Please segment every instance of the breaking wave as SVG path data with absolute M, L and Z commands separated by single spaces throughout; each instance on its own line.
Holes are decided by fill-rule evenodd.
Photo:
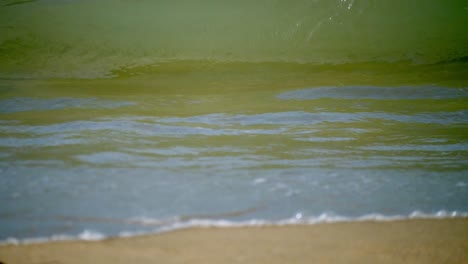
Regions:
M 95 78 L 112 77 L 139 67 L 154 66 L 167 62 L 183 62 L 175 68 L 193 67 L 192 61 L 208 63 L 230 63 L 234 62 L 257 63 L 272 62 L 310 64 L 343 64 L 367 62 L 380 62 L 389 63 L 405 61 L 418 64 L 449 63 L 466 63 L 468 56 L 468 32 L 464 28 L 468 21 L 466 1 L 460 0 L 445 1 L 403 0 L 384 1 L 362 0 L 306 0 L 288 1 L 284 0 L 236 1 L 231 0 L 217 1 L 210 0 L 196 1 L 143 1 L 40 0 L 36 1 L 2 1 L 0 5 L 0 78 Z

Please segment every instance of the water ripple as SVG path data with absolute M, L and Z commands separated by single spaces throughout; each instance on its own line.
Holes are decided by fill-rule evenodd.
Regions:
M 386 100 L 399 100 L 430 99 L 451 99 L 468 98 L 468 88 L 450 88 L 435 86 L 412 86 L 390 87 L 360 86 L 332 86 L 328 87 L 323 87 L 309 88 L 283 93 L 277 96 L 281 99 L 307 100 L 325 98 L 340 99 L 363 99 Z
M 68 98 L 68 97 L 48 99 L 35 98 L 23 97 L 16 97 L 12 98 L 0 100 L 0 113 L 4 114 L 28 111 L 44 111 L 61 109 L 70 108 L 80 108 L 103 109 L 108 109 L 134 105 L 136 103 L 130 102 L 120 101 L 102 100 L 94 98 Z

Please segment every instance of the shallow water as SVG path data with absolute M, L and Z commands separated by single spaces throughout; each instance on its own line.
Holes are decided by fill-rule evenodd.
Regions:
M 431 7 L 419 1 L 406 4 L 398 0 L 393 9 L 388 9 L 389 1 L 357 1 L 298 1 L 294 4 L 278 1 L 259 17 L 253 15 L 266 3 L 222 2 L 208 6 L 219 13 L 204 10 L 210 1 L 204 1 L 193 11 L 194 4 L 163 1 L 114 1 L 113 14 L 105 12 L 112 1 L 4 1 L 0 11 L 0 77 L 0 241 L 9 238 L 95 237 L 162 230 L 184 226 L 213 224 L 312 223 L 318 221 L 371 219 L 393 219 L 397 217 L 441 217 L 464 216 L 468 215 L 468 94 L 466 33 L 458 23 L 467 19 L 463 1 L 441 1 Z M 406 28 L 401 28 L 398 19 L 379 16 L 385 10 L 398 13 L 415 12 Z M 179 10 L 180 17 L 156 16 L 163 10 Z M 453 12 L 442 23 L 438 7 Z M 397 28 L 407 38 L 392 42 Z M 451 31 L 440 34 L 443 23 L 452 23 Z M 429 31 L 415 39 L 408 36 L 423 29 Z M 290 34 L 288 30 L 293 21 L 300 24 Z M 343 44 L 352 32 L 360 35 Z M 76 17 L 89 10 L 87 20 Z M 382 35 L 373 35 L 374 30 L 388 30 Z M 240 13 L 245 19 L 233 23 Z M 375 28 L 363 26 L 373 20 Z M 255 18 L 260 23 L 246 27 Z M 176 34 L 188 26 L 187 34 Z M 316 13 L 306 16 L 308 8 Z M 422 48 L 417 43 L 429 44 Z
M 356 85 L 355 72 L 335 72 L 334 82 L 344 82 L 345 86 L 317 86 L 306 71 L 301 76 L 295 69 L 280 76 L 265 68 L 261 79 L 250 70 L 215 76 L 210 71 L 164 74 L 162 85 L 158 75 L 111 80 L 5 81 L 1 100 L 0 151 L 1 234 L 3 239 L 10 237 L 23 238 L 46 237 L 59 234 L 76 235 L 90 229 L 108 236 L 122 233 L 161 230 L 199 219 L 211 221 L 228 220 L 233 224 L 252 220 L 275 222 L 287 219 L 310 221 L 322 218 L 332 220 L 339 216 L 354 219 L 375 213 L 383 217 L 408 216 L 417 211 L 435 216 L 442 211 L 460 216 L 468 212 L 467 139 L 468 113 L 466 107 L 467 88 L 463 86 L 453 87 L 453 80 L 429 85 L 407 83 L 403 86 Z

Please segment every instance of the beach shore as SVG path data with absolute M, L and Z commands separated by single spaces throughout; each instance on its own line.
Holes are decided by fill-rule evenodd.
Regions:
M 270 263 L 415 263 L 468 263 L 468 218 L 455 218 L 453 219 L 424 219 L 389 221 L 371 221 L 301 225 L 251 227 L 213 228 L 195 228 L 183 229 L 165 233 L 124 238 L 112 238 L 100 241 L 68 241 L 18 245 L 0 245 L 0 261 L 5 264 L 24 264 L 99 263 L 104 264 L 133 263 Z

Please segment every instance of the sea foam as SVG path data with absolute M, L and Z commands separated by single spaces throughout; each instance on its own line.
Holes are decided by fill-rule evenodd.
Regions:
M 123 231 L 115 235 L 107 235 L 97 231 L 91 230 L 85 230 L 76 235 L 62 234 L 53 235 L 49 237 L 27 238 L 17 238 L 11 237 L 5 240 L 0 241 L 0 245 L 13 245 L 32 244 L 62 241 L 98 241 L 114 237 L 131 237 L 140 235 L 155 234 L 163 233 L 182 229 L 195 228 L 230 228 L 253 227 L 276 226 L 308 225 L 332 223 L 358 222 L 373 221 L 381 222 L 407 220 L 412 219 L 441 219 L 464 218 L 468 217 L 468 212 L 448 211 L 443 210 L 433 213 L 427 213 L 420 211 L 414 211 L 408 215 L 392 215 L 390 216 L 377 213 L 363 215 L 358 217 L 349 217 L 336 215 L 328 213 L 324 213 L 314 216 L 304 216 L 302 212 L 298 212 L 292 217 L 276 221 L 260 219 L 254 219 L 243 221 L 233 221 L 221 219 L 214 220 L 212 219 L 192 219 L 185 221 L 180 221 L 175 218 L 171 220 L 165 220 L 153 219 L 144 217 L 140 218 L 134 218 L 128 221 L 138 223 L 150 225 L 157 225 L 159 226 L 150 232 L 140 231 Z

